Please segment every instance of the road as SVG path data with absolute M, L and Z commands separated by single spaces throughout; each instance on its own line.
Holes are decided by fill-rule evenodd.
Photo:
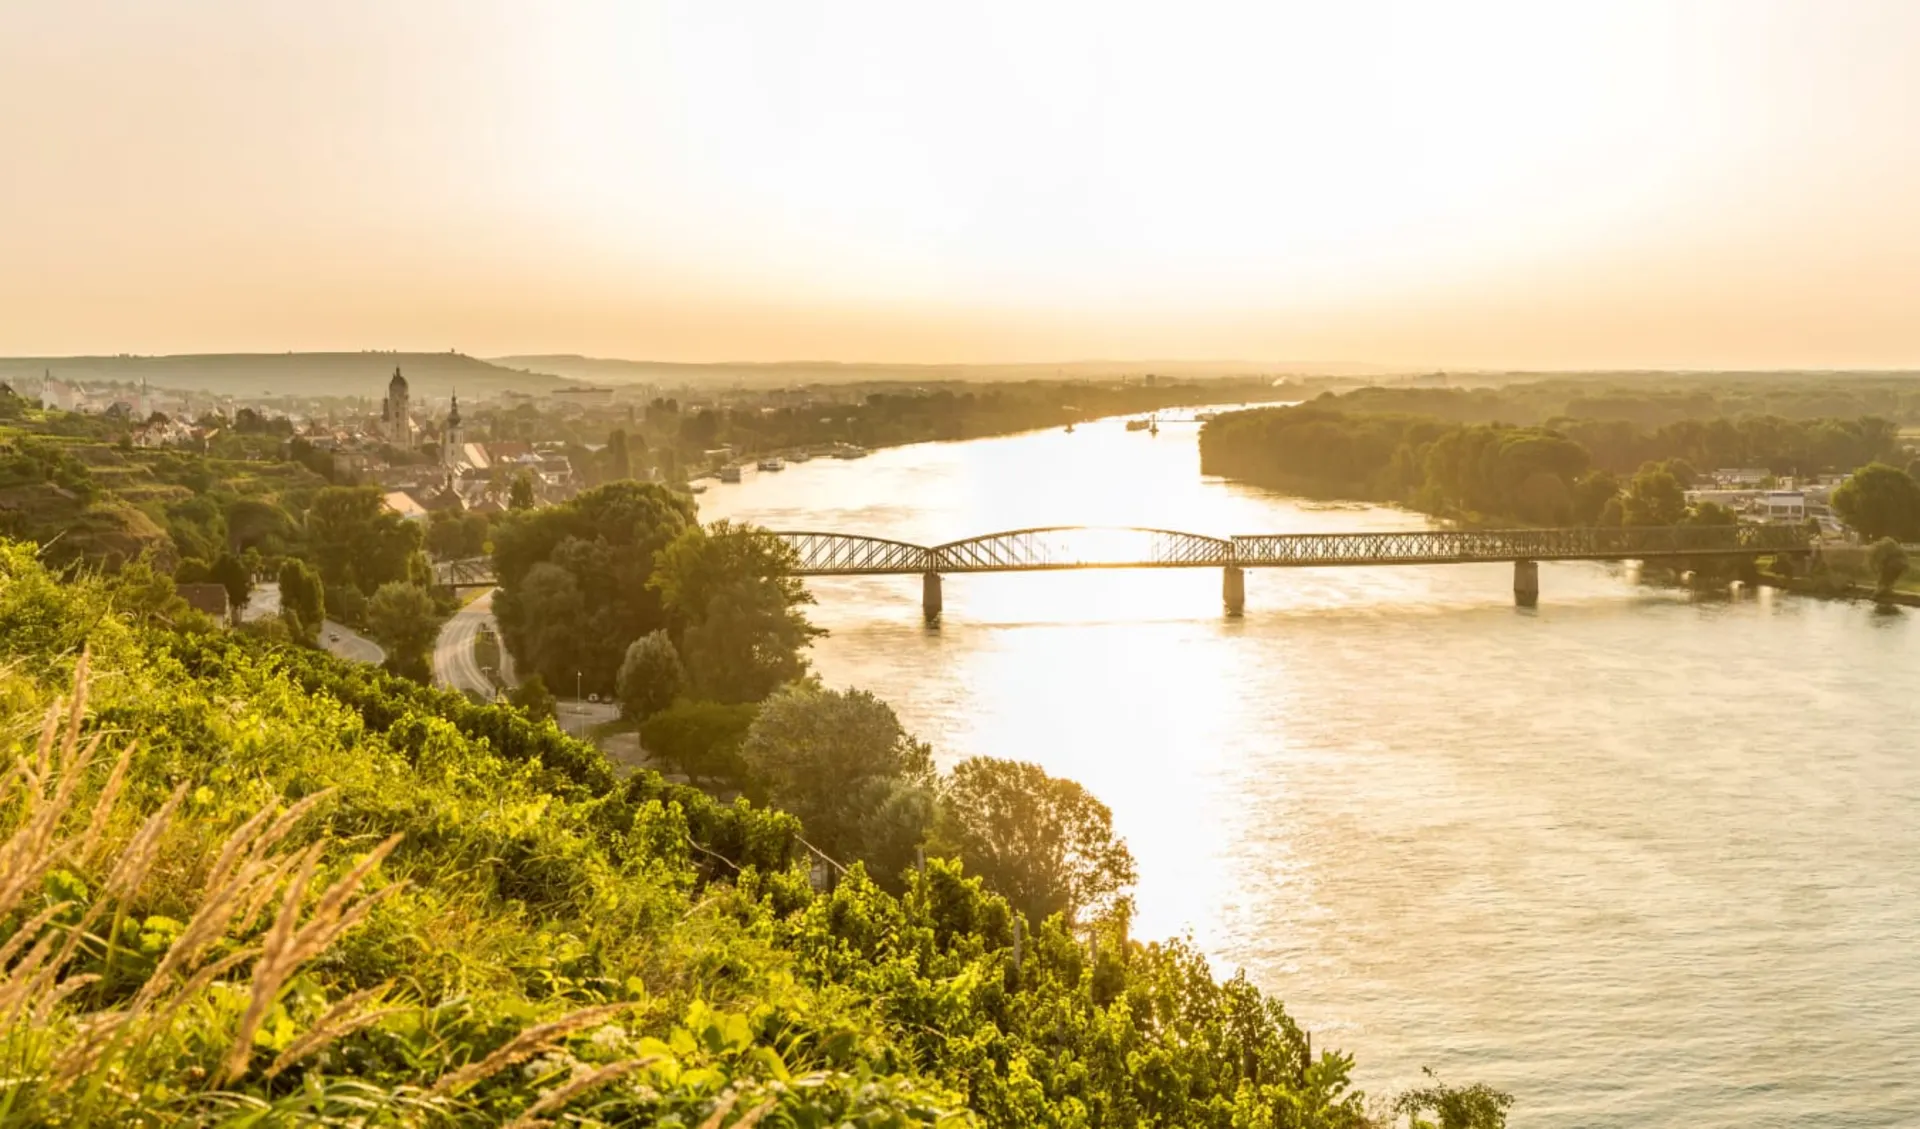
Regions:
M 378 644 L 343 625 L 331 620 L 323 620 L 319 643 L 328 652 L 344 659 L 375 665 L 382 663 L 385 657 L 384 650 Z M 280 594 L 277 584 L 256 584 L 249 595 L 249 601 L 241 615 L 243 622 L 277 617 L 280 612 Z
M 488 590 L 457 611 L 444 625 L 436 643 L 433 658 L 434 682 L 465 692 L 473 692 L 487 698 L 493 697 L 494 687 L 474 656 L 474 644 L 482 624 L 496 628 L 491 611 L 491 600 L 495 590 Z M 513 684 L 512 662 L 502 649 L 501 675 L 509 685 Z

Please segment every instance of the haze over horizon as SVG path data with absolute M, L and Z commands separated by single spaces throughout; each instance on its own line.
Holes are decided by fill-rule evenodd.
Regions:
M 685 362 L 1019 363 L 1226 357 L 1455 369 L 1919 367 L 1920 141 L 1909 120 L 1920 99 L 1920 6 L 1881 0 L 1830 6 L 1799 0 L 1602 5 L 1454 4 L 989 5 L 949 11 L 870 3 L 759 6 L 427 0 L 401 5 L 83 0 L 0 9 L 0 154 L 0 355 L 458 349 L 475 357 L 559 353 Z

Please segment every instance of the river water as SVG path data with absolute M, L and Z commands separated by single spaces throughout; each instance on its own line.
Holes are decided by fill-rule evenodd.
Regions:
M 1514 1127 L 1920 1126 L 1920 642 L 1914 615 L 1772 593 L 1710 600 L 1640 584 L 1628 565 L 1543 564 L 1538 609 L 1514 608 L 1510 565 L 1248 571 L 1244 618 L 1225 618 L 1215 569 L 948 576 L 939 628 L 922 625 L 919 577 L 815 578 L 816 668 L 830 684 L 873 689 L 949 764 L 972 754 L 1028 760 L 1083 783 L 1108 804 L 1139 862 L 1137 937 L 1189 934 L 1223 972 L 1241 966 L 1327 1046 L 1356 1054 L 1358 1082 L 1382 1096 L 1420 1082 L 1420 1067 L 1514 1091 Z M 702 516 L 935 543 L 993 531 L 1058 524 L 1142 525 L 1213 534 L 1420 528 L 1422 516 L 1382 507 L 1318 505 L 1200 476 L 1195 426 L 1173 423 L 1153 437 L 1108 421 L 1062 432 L 884 450 L 858 461 L 817 460 L 708 490 Z

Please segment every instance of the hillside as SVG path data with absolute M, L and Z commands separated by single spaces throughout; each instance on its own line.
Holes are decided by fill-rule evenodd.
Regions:
M 166 622 L 172 614 L 162 586 L 52 575 L 25 544 L 0 542 L 0 718 L 16 768 L 0 784 L 0 917 L 11 933 L 0 984 L 17 1018 L 3 1036 L 11 1068 L 0 1124 L 533 1124 L 565 1108 L 567 1125 L 1159 1126 L 1360 1129 L 1371 1122 L 1348 1081 L 1351 1059 L 1312 1044 L 1281 1006 L 1240 978 L 1220 983 L 1190 947 L 1129 938 L 1125 910 L 1070 928 L 1058 915 L 1029 922 L 955 863 L 930 858 L 888 894 L 855 865 L 821 891 L 797 819 L 741 801 L 728 805 L 645 772 L 620 780 L 598 751 L 510 708 L 485 706 L 299 648 Z M 1456 1124 L 1498 1129 L 1503 1097 L 1488 1116 Z
M 594 358 L 572 355 L 522 355 L 491 359 L 498 366 L 606 384 L 637 383 L 695 387 L 763 387 L 810 384 L 1097 379 L 1147 374 L 1186 379 L 1262 375 L 1307 375 L 1358 377 L 1389 372 L 1381 367 L 1345 362 L 1306 362 L 1184 361 L 1176 360 L 985 364 L 848 363 L 827 361 L 686 363 Z
M 0 381 L 12 382 L 23 395 L 34 396 L 43 372 L 63 381 L 109 381 L 136 384 L 145 379 L 154 388 L 239 397 L 290 396 L 381 396 L 394 367 L 402 368 L 416 397 L 443 398 L 455 390 L 475 398 L 510 390 L 541 394 L 570 383 L 556 375 L 513 371 L 458 353 L 411 353 L 370 351 L 347 353 L 226 354 L 143 356 L 0 358 Z

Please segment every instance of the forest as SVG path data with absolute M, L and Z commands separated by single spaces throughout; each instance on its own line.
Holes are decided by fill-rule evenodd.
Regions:
M 1297 407 L 1248 410 L 1219 416 L 1201 434 L 1202 471 L 1310 496 L 1400 502 L 1446 517 L 1541 524 L 1630 523 L 1670 524 L 1682 515 L 1643 507 L 1636 513 L 1634 484 L 1665 473 L 1673 479 L 1673 494 L 1691 485 L 1695 475 L 1722 467 L 1755 468 L 1782 476 L 1848 472 L 1876 461 L 1904 460 L 1897 425 L 1880 418 L 1792 420 L 1774 416 L 1678 420 L 1651 429 L 1623 420 L 1554 419 L 1543 425 L 1455 422 L 1448 419 L 1365 410 L 1378 400 L 1356 393 L 1349 397 L 1323 397 Z

